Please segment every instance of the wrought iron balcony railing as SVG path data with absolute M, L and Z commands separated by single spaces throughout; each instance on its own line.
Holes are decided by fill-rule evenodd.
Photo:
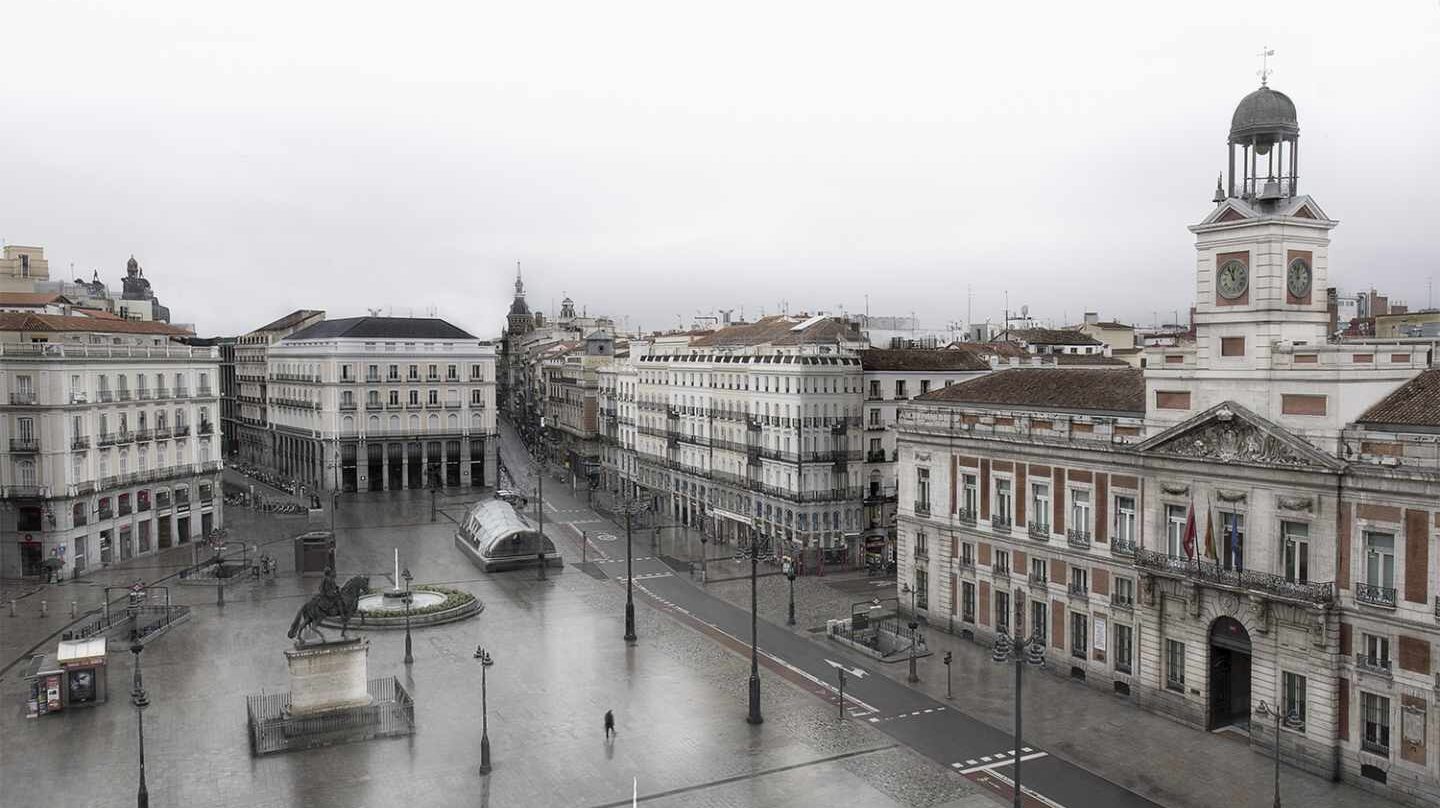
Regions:
M 1068 586 L 1068 592 L 1071 597 L 1082 599 L 1088 599 L 1089 592 L 1088 585 L 1078 582 L 1071 581 Z
M 1008 534 L 1012 532 L 1013 523 L 1007 518 L 997 515 L 992 517 L 991 522 L 992 530 L 998 533 Z
M 1215 563 L 1172 556 L 1138 547 L 1135 551 L 1135 566 L 1169 575 L 1192 579 L 1223 588 L 1263 592 L 1276 597 L 1308 603 L 1330 604 L 1334 599 L 1334 582 L 1317 582 L 1291 581 L 1282 576 L 1245 570 L 1225 569 Z
M 1029 537 L 1036 540 L 1040 541 L 1049 542 L 1051 535 L 1051 529 L 1049 524 L 1031 521 L 1027 525 Z
M 918 500 L 914 502 L 913 507 L 914 513 L 918 516 L 930 516 L 930 504 L 928 500 L 924 501 Z
M 977 513 L 972 509 L 962 509 L 957 510 L 957 518 L 961 523 L 972 527 L 976 525 L 977 521 Z
M 10 440 L 10 451 L 16 453 L 35 453 L 39 451 L 40 444 L 38 436 L 30 436 L 28 437 L 12 437 Z
M 1391 659 L 1373 656 L 1358 652 L 1355 656 L 1355 664 L 1358 669 L 1389 677 L 1392 673 Z
M 1028 577 L 1029 585 L 1042 588 L 1048 587 L 1049 581 L 1047 576 L 1031 572 Z
M 1090 531 L 1082 530 L 1071 528 L 1066 531 L 1067 542 L 1070 547 L 1078 549 L 1090 549 L 1092 541 L 1092 536 Z
M 90 440 L 89 436 L 73 436 L 71 443 L 71 449 L 77 451 L 88 449 L 90 446 Z
M 1121 556 L 1134 557 L 1136 550 L 1136 546 L 1133 540 L 1129 539 L 1114 538 L 1110 543 L 1110 550 L 1112 555 Z
M 1374 585 L 1365 583 L 1358 583 L 1355 587 L 1355 598 L 1357 602 L 1375 606 L 1394 608 L 1397 604 L 1397 588 Z

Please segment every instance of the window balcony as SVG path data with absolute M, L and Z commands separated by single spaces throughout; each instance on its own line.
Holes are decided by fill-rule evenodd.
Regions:
M 992 517 L 991 522 L 991 527 L 994 532 L 1008 535 L 1012 532 L 1013 524 L 1008 518 L 997 515 Z
M 377 411 L 383 409 L 383 404 L 378 400 L 370 400 L 365 403 L 365 409 L 368 411 Z
M 153 431 L 148 429 L 140 429 L 135 431 L 134 435 L 137 442 L 150 442 L 153 438 Z
M 29 437 L 12 437 L 9 443 L 11 453 L 38 453 L 40 446 L 38 435 Z
M 129 388 L 120 388 L 117 392 L 117 397 L 119 401 L 130 401 L 132 397 Z
M 342 401 L 338 406 L 339 410 L 344 411 L 353 411 L 357 409 L 357 404 L 353 401 Z
M 1048 577 L 1033 572 L 1028 575 L 1029 584 L 1033 587 L 1042 588 L 1048 588 Z
M 958 565 L 962 570 L 967 570 L 974 571 L 976 563 L 974 557 L 968 557 L 962 556 L 957 559 Z
M 1122 599 L 1112 595 L 1110 601 L 1110 605 L 1112 609 L 1129 611 L 1133 611 L 1134 607 L 1133 599 Z
M 185 387 L 176 387 L 174 394 L 174 398 L 189 398 L 190 394 L 189 389 Z
M 190 426 L 181 424 L 174 427 L 173 433 L 173 437 L 178 438 L 187 437 L 190 433 Z
M 1083 600 L 1088 600 L 1089 591 L 1087 585 L 1076 582 L 1071 582 L 1068 587 L 1068 594 L 1073 598 Z
M 886 452 L 883 450 L 874 450 L 867 452 L 866 458 L 867 462 L 875 463 L 886 462 Z
M 170 394 L 168 389 L 162 386 L 163 387 L 156 387 L 154 399 L 161 400 L 170 398 Z
M 84 510 L 81 510 L 74 512 L 72 521 L 74 527 L 84 526 L 88 524 L 88 511 Z
M 1289 601 L 1307 604 L 1333 604 L 1335 589 L 1333 582 L 1291 581 L 1280 575 L 1244 570 L 1225 569 L 1212 562 L 1170 556 L 1164 553 L 1137 547 L 1134 552 L 1135 566 L 1163 575 L 1191 580 L 1217 587 L 1245 592 L 1256 591 Z M 1361 597 L 1357 586 L 1357 601 Z
M 1083 647 L 1076 647 L 1072 646 L 1071 653 L 1073 658 L 1084 659 L 1087 657 L 1087 649 Z
M 1047 523 L 1032 522 L 1027 525 L 1029 537 L 1038 541 L 1049 542 L 1051 535 L 1051 526 Z
M 993 577 L 1000 578 L 1004 578 L 1009 579 L 1011 571 L 1009 567 L 992 566 L 991 572 Z
M 11 392 L 9 395 L 10 404 L 15 405 L 35 405 L 37 402 L 37 394 L 33 391 L 21 391 L 19 392 Z M 109 391 L 101 391 L 102 395 Z
M 152 397 L 152 391 L 148 388 L 141 387 L 136 390 L 136 398 L 139 400 L 150 400 Z
M 923 561 L 928 561 L 929 557 L 928 548 L 923 546 L 917 546 L 914 550 L 914 558 Z
M 71 442 L 71 447 L 72 451 L 80 451 L 87 450 L 90 446 L 91 442 L 89 436 L 73 436 Z
M 1072 548 L 1085 550 L 1090 548 L 1092 543 L 1092 536 L 1090 531 L 1074 529 L 1068 529 L 1066 533 L 1067 539 L 1067 544 Z
M 214 391 L 212 387 L 206 386 L 202 386 L 198 388 L 197 395 L 200 397 L 214 397 Z
M 213 423 L 207 422 L 203 422 L 199 425 L 198 434 L 203 435 L 208 435 L 213 433 L 214 429 Z
M 915 515 L 920 516 L 930 516 L 930 505 L 929 501 L 914 501 L 913 508 Z
M 1385 743 L 1367 738 L 1362 737 L 1361 742 L 1361 746 L 1362 750 L 1368 753 L 1388 757 L 1390 753 L 1390 747 Z
M 1110 550 L 1112 555 L 1124 557 L 1132 557 L 1135 555 L 1136 547 L 1133 540 L 1120 539 L 1116 538 L 1110 542 Z
M 366 383 L 381 383 L 381 378 L 377 375 L 367 375 L 365 379 Z
M 97 392 L 97 399 L 103 403 L 108 403 L 114 401 L 114 395 L 112 391 L 107 389 L 102 389 Z M 17 394 L 11 393 L 11 404 L 19 404 L 23 403 L 34 404 L 34 394 L 29 394 L 30 397 L 28 401 L 16 401 Z
M 1392 676 L 1392 664 L 1391 659 L 1371 656 L 1358 652 L 1355 656 L 1355 664 L 1357 669 L 1387 677 Z
M 1397 604 L 1397 590 L 1393 587 L 1387 587 L 1362 583 L 1358 583 L 1355 587 L 1355 598 L 1358 603 L 1389 608 L 1395 608 Z
M 957 518 L 962 524 L 974 527 L 977 523 L 977 515 L 974 510 L 960 509 L 957 513 Z
M 112 509 L 107 507 L 102 507 L 98 509 L 98 518 L 102 520 L 112 519 L 114 515 Z

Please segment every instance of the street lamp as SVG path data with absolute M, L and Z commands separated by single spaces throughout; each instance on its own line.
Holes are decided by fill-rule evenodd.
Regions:
M 626 585 L 625 630 L 624 639 L 628 642 L 636 642 L 635 616 L 633 596 L 633 551 L 632 521 L 634 516 L 647 510 L 646 503 L 631 498 L 622 502 L 617 506 L 619 511 L 625 515 L 626 539 Z
M 491 654 L 478 644 L 473 658 L 480 659 L 482 666 L 482 724 L 481 757 L 479 772 L 482 776 L 491 773 L 491 765 L 490 742 L 488 736 L 488 701 L 486 671 L 493 662 Z
M 543 530 L 543 482 L 545 470 L 544 449 L 544 437 L 545 419 L 542 415 L 540 419 L 540 431 L 537 442 L 538 447 L 536 462 L 537 519 L 538 531 L 537 538 L 538 580 L 546 580 L 546 564 L 544 544 L 545 540 Z
M 947 699 L 953 699 L 953 695 L 951 687 L 951 669 L 953 656 L 951 651 L 946 651 L 942 661 L 946 668 L 947 690 Z
M 797 574 L 796 566 L 793 559 L 787 556 L 784 560 L 783 565 L 783 571 L 789 583 L 789 595 L 787 625 L 796 625 L 794 591 L 794 584 Z
M 702 524 L 699 539 L 702 548 L 701 561 L 701 584 L 708 583 L 707 570 L 707 564 L 708 556 L 707 547 L 709 540 L 709 528 L 708 524 Z
M 413 599 L 411 588 L 412 575 L 407 565 L 402 574 L 405 585 L 405 590 L 403 598 L 405 609 L 405 645 L 404 664 L 408 665 L 413 663 L 410 616 Z
M 1015 668 L 1015 723 L 1013 756 L 1014 776 L 1013 808 L 1022 808 L 1023 803 L 1021 779 L 1022 747 L 1022 673 L 1025 663 L 1042 668 L 1045 663 L 1044 637 L 1038 635 L 1012 641 L 1007 633 L 1001 631 L 997 634 L 991 660 L 996 663 L 1008 663 L 1013 653 Z
M 140 656 L 144 646 L 136 639 L 129 648 L 134 656 L 134 669 L 131 699 L 137 711 L 138 736 L 139 740 L 139 782 L 137 794 L 137 808 L 148 808 L 148 792 L 145 776 L 144 736 L 143 727 L 143 711 L 149 705 L 148 697 L 142 683 Z
M 1273 804 L 1274 808 L 1281 808 L 1280 781 L 1280 729 L 1282 720 L 1288 725 L 1294 726 L 1299 724 L 1299 717 L 1294 708 L 1287 714 L 1261 700 L 1254 711 L 1257 716 L 1262 719 L 1273 716 L 1275 723 L 1274 788 L 1274 797 Z
M 916 665 L 917 661 L 916 654 L 916 632 L 919 627 L 915 605 L 916 590 L 908 582 L 902 584 L 902 593 L 910 594 L 912 602 L 911 615 L 908 625 L 910 632 L 909 669 L 907 679 L 909 683 L 917 683 L 919 679 Z
M 750 558 L 751 566 L 752 654 L 752 663 L 749 681 L 749 708 L 746 722 L 755 725 L 763 723 L 760 702 L 760 682 L 758 674 L 758 600 L 757 593 L 758 559 L 761 552 L 761 545 L 752 523 L 748 526 L 749 548 L 742 553 Z

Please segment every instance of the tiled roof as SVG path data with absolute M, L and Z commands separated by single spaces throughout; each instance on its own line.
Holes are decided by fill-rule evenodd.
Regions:
M 162 322 L 130 320 L 108 316 L 100 317 L 53 315 L 22 312 L 0 312 L 0 331 L 57 332 L 85 332 L 147 334 L 170 336 L 190 335 L 189 331 Z
M 442 319 L 429 318 L 372 317 L 366 316 L 322 321 L 289 335 L 282 341 L 340 338 L 474 340 L 474 336 Z
M 825 318 L 800 331 L 792 330 L 806 320 L 782 315 L 772 315 L 751 323 L 735 324 L 705 333 L 691 342 L 691 347 L 750 346 L 767 344 L 791 345 L 835 342 L 845 336 L 850 329 L 848 324 L 836 318 Z
M 276 331 L 288 329 L 315 315 L 323 315 L 324 311 L 316 310 L 297 310 L 255 330 L 260 331 Z
M 1357 419 L 1360 423 L 1412 426 L 1440 427 L 1440 369 L 1430 369 L 1423 372 L 1372 407 Z
M 915 349 L 872 349 L 861 351 L 861 363 L 864 370 L 879 371 L 984 371 L 989 369 L 990 365 L 976 353 L 964 350 L 937 349 L 933 350 Z
M 1003 405 L 1023 409 L 1117 412 L 1142 415 L 1145 407 L 1145 389 L 1143 371 L 1132 368 L 1103 369 L 1050 367 L 1009 369 L 936 390 L 921 396 L 917 400 L 982 405 Z
M 1002 339 L 1024 342 L 1037 345 L 1097 345 L 1101 344 L 1096 338 L 1077 330 L 1061 329 L 1027 328 L 1029 329 L 1011 329 L 1002 334 Z
M 1116 357 L 1099 354 L 1055 354 L 1053 357 L 1057 365 L 1066 366 L 1130 366 L 1130 363 Z
M 0 292 L 0 305 L 11 306 L 28 306 L 39 307 L 51 304 L 70 304 L 74 302 L 61 294 L 53 292 Z

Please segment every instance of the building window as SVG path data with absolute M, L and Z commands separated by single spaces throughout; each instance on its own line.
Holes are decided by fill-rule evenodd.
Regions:
M 962 566 L 971 567 L 975 566 L 975 548 L 973 543 L 967 541 L 960 544 L 960 557 Z
M 1088 629 L 1089 615 L 1084 613 L 1072 613 L 1070 630 L 1071 638 L 1071 648 L 1072 656 L 1083 659 L 1088 656 Z
M 439 405 L 439 391 L 432 389 L 428 391 L 427 403 L 431 405 Z
M 975 623 L 975 602 L 976 598 L 975 585 L 970 582 L 962 582 L 962 621 L 970 623 Z
M 479 406 L 483 404 L 483 391 L 479 389 L 472 389 L 471 394 L 471 404 L 475 406 Z
M 1393 591 L 1394 583 L 1394 538 L 1392 534 L 1367 531 L 1365 535 L 1366 549 L 1366 583 L 1370 588 Z
M 929 468 L 917 468 L 916 495 L 916 512 L 928 514 L 930 509 L 930 475 Z
M 879 380 L 869 380 L 869 391 L 868 398 L 873 399 L 882 399 L 881 384 Z
M 351 365 L 347 364 L 342 364 L 340 367 L 340 378 L 343 380 L 349 380 L 352 378 L 351 369 Z
M 1187 556 L 1183 547 L 1186 524 L 1186 508 L 1182 505 L 1167 504 L 1165 507 L 1166 523 L 1167 554 L 1172 558 L 1179 558 Z
M 907 398 L 906 393 L 906 380 L 896 380 L 894 386 L 896 400 L 903 400 Z
M 1011 481 L 1006 478 L 996 478 L 995 499 L 995 511 L 992 522 L 1007 525 L 1012 523 L 1012 494 Z
M 419 405 L 419 392 L 416 390 L 408 390 L 408 401 L 409 405 Z
M 1089 591 L 1089 586 L 1088 569 L 1081 567 L 1071 567 L 1070 592 L 1079 595 L 1086 595 Z
M 427 366 L 427 378 L 431 381 L 435 381 L 439 379 L 438 370 L 438 365 L 431 364 Z
M 1040 600 L 1031 603 L 1031 624 L 1030 629 L 1033 639 L 1042 645 L 1047 641 L 1047 630 L 1048 626 L 1046 604 Z
M 400 406 L 399 390 L 390 390 L 388 393 L 388 401 L 391 406 Z
M 472 381 L 482 381 L 482 370 L 480 365 L 470 365 L 470 377 Z
M 1031 558 L 1030 580 L 1035 583 L 1043 584 L 1048 582 L 1048 563 L 1046 559 L 1038 558 Z
M 1050 529 L 1050 487 L 1048 483 L 1032 483 L 1032 523 L 1039 530 L 1048 533 Z
M 1364 652 L 1359 662 L 1363 667 L 1387 671 L 1391 669 L 1390 648 L 1390 641 L 1388 637 L 1366 633 L 1362 635 Z
M 387 380 L 392 381 L 399 381 L 399 366 L 394 364 L 388 366 L 387 371 Z
M 915 609 L 928 609 L 928 574 L 926 570 L 922 568 L 917 568 L 914 570 L 915 582 Z M 923 535 L 916 538 L 923 540 Z
M 1136 540 L 1136 521 L 1135 498 L 1131 496 L 1115 496 L 1114 534 L 1113 539 L 1116 543 L 1124 545 L 1135 546 Z
M 458 366 L 450 363 L 447 367 L 446 379 L 450 381 L 457 381 L 459 377 L 458 372 Z
M 995 572 L 1000 573 L 1008 574 L 1010 570 L 1010 553 L 1002 548 L 996 547 L 993 558 L 994 562 L 992 566 Z
M 1114 634 L 1114 651 L 1115 657 L 1114 661 L 1115 669 L 1119 672 L 1130 673 L 1132 669 L 1134 650 L 1134 634 L 1132 626 L 1124 624 L 1115 624 L 1113 628 Z
M 411 381 L 418 381 L 419 379 L 418 365 L 413 364 L 408 366 L 407 371 L 407 379 Z
M 978 482 L 976 476 L 972 474 L 964 474 L 962 478 L 963 488 L 963 508 L 973 520 L 978 513 Z
M 920 380 L 920 394 L 923 395 L 930 391 L 930 384 L 931 384 L 929 380 Z
M 880 411 L 878 408 L 873 408 L 869 410 L 869 425 L 876 427 L 881 426 Z
M 1087 534 L 1091 533 L 1091 509 L 1090 490 L 1075 488 L 1070 490 L 1071 510 L 1071 521 L 1072 529 Z
M 914 551 L 917 558 L 928 558 L 928 543 L 926 534 L 922 531 L 917 531 L 915 535 L 915 544 Z
M 1220 516 L 1221 540 L 1222 546 L 1220 550 L 1224 569 L 1244 570 L 1244 514 L 1240 513 L 1221 511 Z
M 378 365 L 372 365 L 367 365 L 367 381 L 376 382 L 380 380 Z
M 1390 748 L 1390 700 L 1386 697 L 1362 691 L 1362 713 L 1363 727 L 1362 748 L 1371 753 L 1388 755 Z
M 1283 521 L 1281 525 L 1283 544 L 1285 576 L 1288 582 L 1308 583 L 1308 524 L 1288 521 Z
M 1008 592 L 997 590 L 995 594 L 995 623 L 997 631 L 1008 632 L 1010 624 L 1010 596 Z
M 1185 643 L 1171 639 L 1166 641 L 1166 688 L 1183 691 L 1185 686 Z
M 1113 593 L 1111 599 L 1112 604 L 1119 605 L 1130 606 L 1134 606 L 1135 582 L 1132 578 L 1116 577 L 1114 581 Z
M 1283 708 L 1287 723 L 1297 729 L 1303 729 L 1306 719 L 1306 677 L 1290 672 L 1283 672 Z M 1295 716 L 1294 720 L 1289 719 L 1291 715 Z

